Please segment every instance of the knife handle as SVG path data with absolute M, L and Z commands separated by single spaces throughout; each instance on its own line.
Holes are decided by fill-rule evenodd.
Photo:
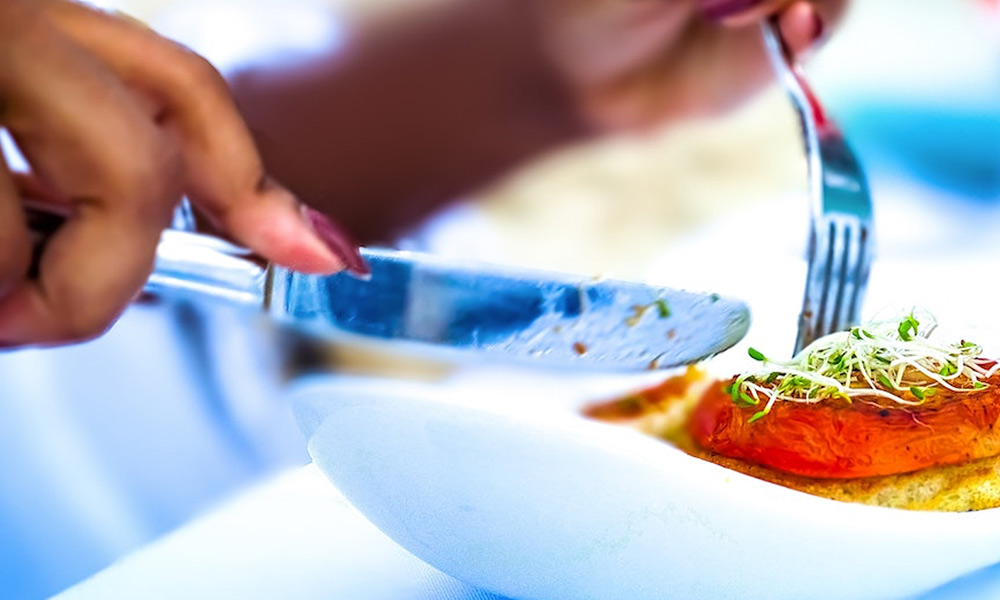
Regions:
M 269 268 L 247 250 L 210 235 L 168 229 L 163 232 L 156 251 L 155 266 L 142 291 L 158 297 L 168 298 L 177 297 L 197 300 L 210 299 L 243 306 L 263 307 Z M 57 213 L 43 205 L 32 203 L 25 206 L 28 225 L 32 235 L 33 255 L 30 276 L 37 276 L 39 259 L 48 240 L 66 220 L 66 216 Z

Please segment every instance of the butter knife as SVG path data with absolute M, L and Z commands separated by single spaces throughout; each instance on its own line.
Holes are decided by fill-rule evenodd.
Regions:
M 220 301 L 265 313 L 270 319 L 332 340 L 361 336 L 423 353 L 434 348 L 448 352 L 471 351 L 498 360 L 595 369 L 632 370 L 668 368 L 700 361 L 731 347 L 744 336 L 751 322 L 746 304 L 711 293 L 699 293 L 629 282 L 456 261 L 428 254 L 381 249 L 361 249 L 372 275 L 363 279 L 347 273 L 325 276 L 306 275 L 256 261 L 246 250 L 205 234 L 168 230 L 162 233 L 153 270 L 144 291 L 158 296 Z M 51 231 L 56 222 L 40 223 L 51 216 L 33 213 L 30 220 L 35 231 Z

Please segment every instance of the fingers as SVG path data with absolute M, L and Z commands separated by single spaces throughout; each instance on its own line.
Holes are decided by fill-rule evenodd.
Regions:
M 72 216 L 48 242 L 40 258 L 37 278 L 20 280 L 0 302 L 0 343 L 7 345 L 46 344 L 80 340 L 98 335 L 118 316 L 149 275 L 159 234 L 169 221 L 171 208 L 179 198 L 180 165 L 173 147 L 115 77 L 97 61 L 60 35 L 37 11 L 25 10 L 12 16 L 5 13 L 1 30 L 18 52 L 3 53 L 0 68 L 0 88 L 4 107 L 3 122 L 27 159 L 42 188 L 72 203 Z
M 778 22 L 785 42 L 793 53 L 798 55 L 812 48 L 824 35 L 830 26 L 839 21 L 846 7 L 846 0 L 805 1 L 773 0 L 699 0 L 699 7 L 704 17 L 730 27 L 744 27 L 774 15 L 778 15 Z
M 802 1 L 790 4 L 778 17 L 778 23 L 784 42 L 793 55 L 797 56 L 804 53 L 818 43 L 822 38 L 825 32 L 826 24 L 825 20 L 816 7 L 808 2 Z
M 26 277 L 30 265 L 31 255 L 31 245 L 18 190 L 0 153 L 0 301 Z
M 699 8 L 703 16 L 710 20 L 737 27 L 748 25 L 777 12 L 790 2 L 788 0 L 698 0 Z
M 273 262 L 304 272 L 329 273 L 360 261 L 353 244 L 342 238 L 326 244 L 303 216 L 293 194 L 266 177 L 260 156 L 221 75 L 205 60 L 179 45 L 170 42 L 132 20 L 94 11 L 72 2 L 48 0 L 47 7 L 54 19 L 78 42 L 105 61 L 123 79 L 153 98 L 157 121 L 176 139 L 184 166 L 185 190 L 189 197 L 217 226 L 240 242 Z

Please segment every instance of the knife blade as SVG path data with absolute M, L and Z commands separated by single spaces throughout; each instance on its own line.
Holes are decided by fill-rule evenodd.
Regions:
M 362 248 L 361 253 L 370 266 L 371 276 L 361 279 L 348 273 L 325 276 L 306 275 L 262 262 L 244 249 L 212 236 L 185 231 L 166 230 L 160 238 L 154 268 L 143 290 L 157 296 L 219 301 L 262 312 L 277 322 L 333 340 L 350 336 L 385 342 L 396 350 L 462 352 L 510 362 L 529 362 L 545 365 L 621 370 L 662 369 L 701 361 L 736 344 L 749 329 L 750 311 L 742 301 L 719 296 L 623 281 L 466 262 L 422 253 Z M 35 264 L 46 242 L 66 218 L 47 207 L 28 205 L 27 218 L 34 237 Z
M 630 282 L 457 261 L 429 254 L 381 249 L 361 249 L 372 273 L 364 280 L 347 273 L 325 276 L 305 275 L 272 265 L 263 267 L 253 262 L 244 250 L 211 236 L 166 230 L 158 247 L 156 265 L 145 290 L 158 295 L 192 294 L 200 298 L 210 297 L 266 311 L 276 321 L 329 338 L 359 336 L 422 352 L 433 348 L 471 352 L 493 359 L 595 369 L 627 370 L 662 369 L 697 362 L 731 347 L 744 336 L 751 322 L 748 307 L 737 299 Z

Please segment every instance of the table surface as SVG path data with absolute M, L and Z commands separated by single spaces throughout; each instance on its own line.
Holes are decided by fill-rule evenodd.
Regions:
M 362 517 L 313 465 L 295 469 L 256 487 L 61 594 L 53 600 L 105 600 L 141 598 L 148 600 L 185 598 L 189 600 L 241 598 L 295 600 L 346 598 L 354 600 L 500 600 L 498 596 L 470 587 L 429 566 L 395 544 Z M 1000 565 L 975 573 L 914 600 L 982 600 L 1000 598 Z
M 283 474 L 256 487 L 61 594 L 57 600 L 70 600 L 130 598 L 159 599 L 241 598 L 293 600 L 343 598 L 358 600 L 440 599 L 457 600 L 496 600 L 494 596 L 456 581 L 409 554 L 378 531 L 356 511 L 313 465 L 309 465 Z

